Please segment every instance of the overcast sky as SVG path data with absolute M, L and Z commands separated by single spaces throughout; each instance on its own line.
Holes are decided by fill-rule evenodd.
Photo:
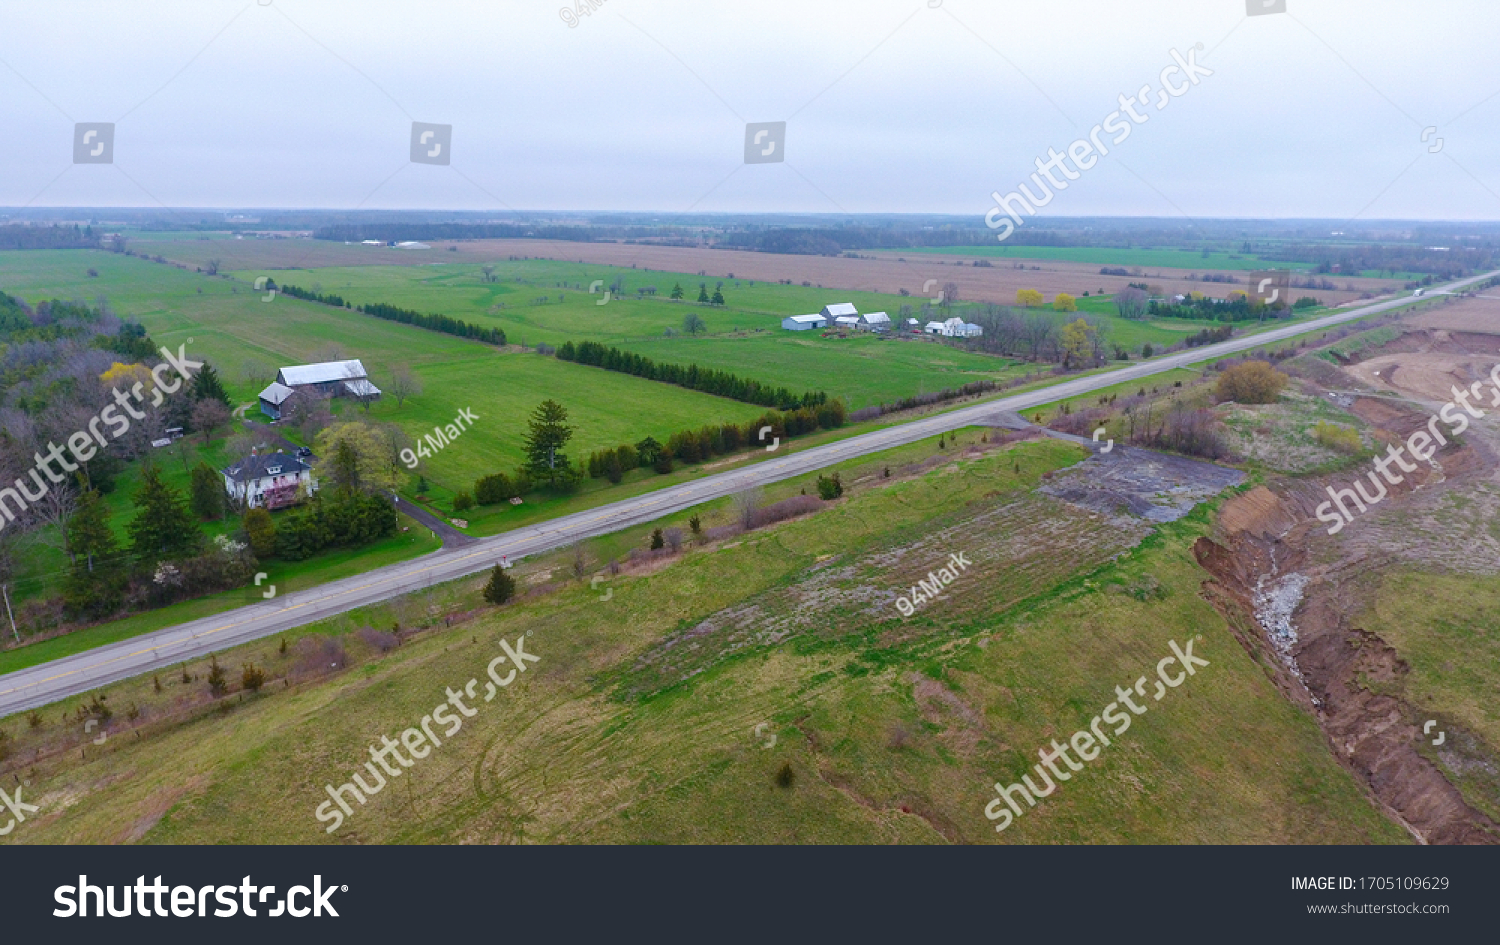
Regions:
M 1246 1 L 776 0 L 610 0 L 570 28 L 558 0 L 518 2 L 220 0 L 96 2 L 0 2 L 0 206 L 143 206 L 679 211 L 938 212 L 984 215 L 994 190 L 1012 191 L 1050 147 L 1062 150 L 1118 108 L 1117 96 L 1151 86 L 1145 122 L 1050 204 L 1045 214 L 1500 220 L 1500 75 L 1494 50 L 1500 7 L 1495 1 L 1284 0 L 1288 12 L 1247 17 Z M 74 122 L 116 122 L 115 165 L 72 164 Z M 410 163 L 411 122 L 452 123 L 451 166 Z M 783 163 L 744 164 L 746 122 L 787 121 Z M 1156 110 L 1161 71 L 1199 42 L 1197 61 L 1212 72 Z

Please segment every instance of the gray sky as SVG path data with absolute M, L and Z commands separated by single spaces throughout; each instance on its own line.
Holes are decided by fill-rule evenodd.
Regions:
M 559 13 L 563 0 L 474 3 L 215 0 L 0 3 L 0 205 L 271 207 L 681 211 L 944 212 L 984 215 L 993 190 L 1012 191 L 1050 146 L 1062 150 L 1117 108 L 1119 94 L 1161 85 L 1160 72 L 1199 41 L 1198 61 L 1214 72 L 1158 111 L 1053 201 L 1042 216 L 1110 214 L 1500 220 L 1500 74 L 1493 49 L 1500 13 L 1495 1 L 1285 0 L 1288 12 L 1246 17 L 1246 0 L 1175 2 L 909 0 L 704 2 L 700 0 L 610 0 L 570 28 Z M 115 166 L 72 163 L 73 122 L 116 121 Z M 453 124 L 451 167 L 409 163 L 411 121 Z M 744 165 L 745 122 L 788 121 L 784 163 Z

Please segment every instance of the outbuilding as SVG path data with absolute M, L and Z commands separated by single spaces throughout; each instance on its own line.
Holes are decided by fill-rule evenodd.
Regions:
M 807 314 L 809 315 L 790 316 L 783 319 L 781 325 L 783 329 L 797 331 L 823 328 L 827 326 L 827 321 L 822 315 L 816 314 Z

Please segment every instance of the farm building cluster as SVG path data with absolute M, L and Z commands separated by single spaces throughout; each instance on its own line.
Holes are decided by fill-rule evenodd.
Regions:
M 895 326 L 887 313 L 879 312 L 860 314 L 852 302 L 826 304 L 820 313 L 791 316 L 782 319 L 782 329 L 797 331 L 832 328 L 854 329 L 882 333 L 890 331 Z M 954 317 L 941 322 L 933 321 L 922 327 L 916 319 L 906 319 L 906 330 L 913 332 L 921 331 L 930 335 L 949 337 L 979 337 L 982 333 L 982 327 Z

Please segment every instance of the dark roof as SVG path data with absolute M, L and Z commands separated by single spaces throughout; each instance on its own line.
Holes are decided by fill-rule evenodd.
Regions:
M 225 468 L 221 471 L 232 480 L 238 482 L 261 478 L 272 475 L 296 475 L 311 468 L 308 464 L 293 456 L 280 452 L 261 455 L 253 455 L 245 458 L 236 464 Z M 269 473 L 269 468 L 280 467 L 280 473 Z

